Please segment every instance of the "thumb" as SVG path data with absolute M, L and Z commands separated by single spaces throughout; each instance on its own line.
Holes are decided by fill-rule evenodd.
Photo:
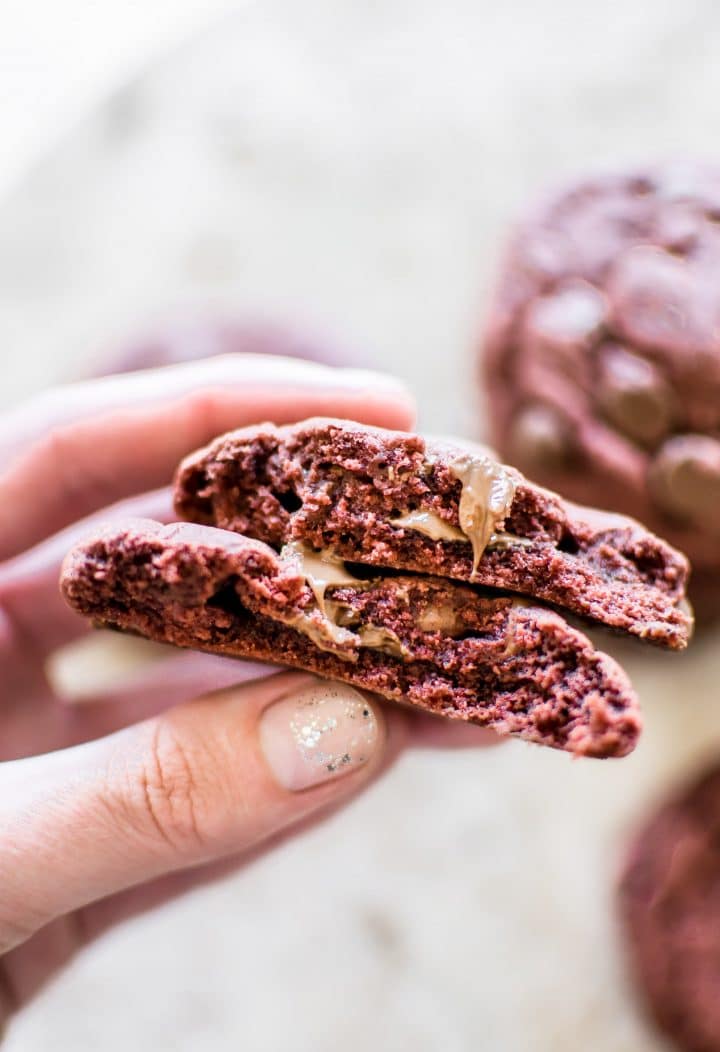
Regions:
M 248 850 L 322 808 L 351 795 L 380 771 L 388 740 L 384 712 L 377 702 L 350 687 L 295 674 L 285 674 L 202 697 L 106 738 L 60 752 L 9 763 L 0 768 L 0 825 L 5 850 L 0 855 L 0 955 L 55 918 L 110 894 L 161 875 Z

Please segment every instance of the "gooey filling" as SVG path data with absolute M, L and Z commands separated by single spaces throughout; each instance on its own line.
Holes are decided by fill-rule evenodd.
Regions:
M 381 575 L 371 579 L 359 579 L 348 571 L 344 561 L 329 551 L 317 552 L 297 541 L 292 541 L 283 546 L 280 557 L 287 566 L 304 578 L 314 595 L 317 606 L 292 616 L 289 622 L 295 629 L 307 635 L 320 648 L 352 660 L 357 647 L 369 647 L 402 659 L 413 657 L 410 651 L 392 629 L 372 624 L 357 625 L 355 616 L 347 605 L 325 596 L 329 587 L 351 586 L 356 589 L 370 588 Z M 461 541 L 473 545 L 473 576 L 484 553 L 489 548 L 528 545 L 530 541 L 502 531 L 499 527 L 509 513 L 516 491 L 516 482 L 502 465 L 482 454 L 469 451 L 458 454 L 447 466 L 462 485 L 458 509 L 459 527 L 448 523 L 432 510 L 411 511 L 390 521 L 392 525 L 420 532 L 434 540 Z M 424 613 L 419 627 L 424 631 L 447 630 L 454 620 L 451 612 L 439 610 Z
M 316 608 L 292 616 L 290 625 L 306 635 L 321 649 L 331 651 L 352 661 L 353 655 L 346 647 L 368 647 L 404 659 L 412 656 L 409 650 L 400 640 L 394 631 L 382 626 L 367 624 L 355 627 L 353 614 L 348 606 L 336 600 L 327 600 L 326 595 L 327 588 L 350 585 L 356 589 L 372 587 L 374 580 L 361 580 L 349 573 L 343 561 L 327 551 L 317 552 L 297 542 L 291 542 L 284 546 L 280 554 L 281 560 L 303 577 L 315 596 Z
M 467 451 L 457 456 L 448 465 L 450 471 L 461 482 L 461 494 L 458 509 L 460 527 L 453 526 L 432 510 L 420 510 L 407 513 L 390 521 L 391 525 L 420 532 L 434 540 L 461 541 L 473 545 L 473 575 L 476 574 L 480 560 L 487 549 L 531 544 L 530 540 L 502 531 L 498 527 L 508 515 L 515 496 L 516 482 L 501 465 L 487 456 Z

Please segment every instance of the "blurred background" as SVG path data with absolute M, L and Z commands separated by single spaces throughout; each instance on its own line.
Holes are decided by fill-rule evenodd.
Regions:
M 474 384 L 473 347 L 509 222 L 542 186 L 592 166 L 686 151 L 717 157 L 716 130 L 720 125 L 720 8 L 714 0 L 609 0 L 598 6 L 531 0 L 265 0 L 261 3 L 0 0 L 0 344 L 3 363 L 1 405 L 85 369 L 146 325 L 202 313 L 262 317 L 334 333 L 335 343 L 406 378 L 418 395 L 424 429 L 481 434 L 483 410 Z M 646 711 L 647 731 L 635 755 L 619 764 L 580 762 L 517 742 L 487 752 L 416 752 L 343 815 L 232 879 L 122 928 L 91 948 L 11 1027 L 9 1052 L 247 1049 L 253 1052 L 363 1050 L 562 1052 L 649 1052 L 666 1047 L 645 1027 L 626 986 L 611 893 L 625 839 L 647 806 L 679 775 L 720 750 L 717 646 L 705 636 L 680 658 L 602 639 L 630 670 Z

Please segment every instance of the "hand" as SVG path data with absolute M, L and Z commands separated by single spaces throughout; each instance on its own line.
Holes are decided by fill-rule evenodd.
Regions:
M 240 355 L 55 388 L 0 419 L 0 694 L 0 884 L 0 1023 L 5 1020 L 81 947 L 115 923 L 225 873 L 345 803 L 386 768 L 409 741 L 480 744 L 496 739 L 486 731 L 449 725 L 385 705 L 349 687 L 297 673 L 273 674 L 258 666 L 180 651 L 136 679 L 75 706 L 55 697 L 45 671 L 46 659 L 59 647 L 90 631 L 61 601 L 57 583 L 61 559 L 73 542 L 89 530 L 86 514 L 103 521 L 133 514 L 171 520 L 170 491 L 143 492 L 166 483 L 180 457 L 227 429 L 267 419 L 280 423 L 315 415 L 346 416 L 372 424 L 406 429 L 413 424 L 413 404 L 404 389 L 388 378 L 285 359 Z

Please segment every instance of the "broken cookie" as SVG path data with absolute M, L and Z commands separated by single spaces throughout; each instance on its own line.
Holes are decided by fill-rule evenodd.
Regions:
M 595 650 L 589 640 L 554 612 L 525 600 L 491 593 L 476 586 L 425 574 L 393 573 L 313 553 L 295 540 L 279 553 L 264 543 L 213 527 L 185 523 L 164 526 L 146 519 L 105 529 L 72 550 L 63 566 L 62 589 L 69 604 L 98 625 L 115 627 L 177 646 L 288 665 L 346 682 L 437 715 L 464 720 L 579 755 L 602 757 L 625 756 L 636 744 L 641 724 L 637 700 L 624 672 L 610 657 Z
M 631 519 L 574 505 L 528 481 L 519 471 L 501 464 L 480 447 L 369 427 L 342 420 L 319 419 L 284 428 L 266 424 L 229 433 L 183 461 L 176 478 L 176 509 L 181 518 L 239 532 L 279 548 L 291 542 L 356 563 L 435 575 L 526 595 L 672 649 L 685 648 L 692 629 L 692 615 L 684 599 L 689 567 L 684 556 Z

